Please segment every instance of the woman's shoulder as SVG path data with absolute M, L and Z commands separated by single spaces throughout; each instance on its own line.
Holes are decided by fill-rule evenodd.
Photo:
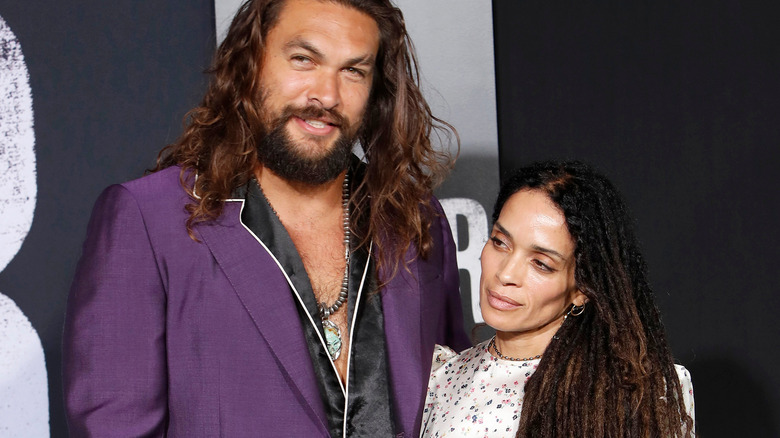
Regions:
M 436 343 L 434 350 L 432 362 L 431 372 L 434 372 L 440 368 L 445 364 L 457 358 L 459 354 L 449 347 L 437 344 Z
M 432 370 L 434 370 L 459 354 L 447 346 L 436 344 L 434 349 L 432 365 Z
M 486 348 L 486 341 L 464 350 L 458 353 L 449 347 L 436 344 L 433 355 L 432 366 L 432 373 L 444 365 L 448 363 L 463 361 L 467 361 L 471 358 L 482 353 Z
M 684 366 L 679 364 L 675 364 L 675 369 L 677 373 L 678 378 L 683 389 L 683 393 L 688 392 L 692 395 L 693 390 L 691 374 Z
M 675 363 L 675 367 L 681 387 L 683 398 L 687 413 L 693 419 L 695 419 L 695 409 L 692 380 L 690 372 L 683 366 Z

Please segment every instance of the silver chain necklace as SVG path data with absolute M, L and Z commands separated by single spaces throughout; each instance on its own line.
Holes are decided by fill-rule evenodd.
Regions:
M 343 225 L 344 237 L 343 242 L 345 249 L 344 253 L 345 267 L 341 288 L 338 296 L 334 303 L 329 306 L 323 301 L 318 304 L 319 311 L 325 335 L 325 340 L 329 355 L 334 361 L 340 356 L 342 345 L 342 340 L 341 331 L 337 325 L 329 320 L 329 316 L 335 313 L 344 303 L 348 297 L 349 275 L 350 247 L 350 232 L 349 183 L 349 175 L 346 173 L 342 187 L 342 197 Z
M 324 302 L 318 303 L 318 308 L 322 323 L 325 335 L 325 341 L 328 352 L 332 359 L 335 360 L 340 356 L 342 345 L 342 336 L 341 331 L 337 325 L 328 319 L 333 314 L 344 304 L 348 296 L 349 276 L 350 246 L 350 237 L 351 233 L 350 229 L 349 186 L 349 175 L 347 172 L 342 185 L 342 199 L 343 225 L 344 237 L 343 242 L 345 249 L 344 254 L 345 268 L 339 295 L 333 304 L 329 306 Z M 258 180 L 257 185 L 265 198 L 266 202 L 278 219 L 280 217 L 266 196 Z
M 498 348 L 495 341 L 496 340 L 495 335 L 491 340 L 488 346 L 488 350 L 492 347 L 498 357 L 505 360 L 514 361 L 528 361 L 538 359 L 542 357 L 542 354 L 537 355 L 532 357 L 524 358 L 516 358 L 503 355 Z

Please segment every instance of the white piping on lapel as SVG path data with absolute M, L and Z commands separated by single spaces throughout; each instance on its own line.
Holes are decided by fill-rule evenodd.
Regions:
M 241 207 L 239 210 L 239 222 L 245 230 L 250 233 L 257 242 L 261 244 L 264 249 L 275 262 L 287 281 L 293 291 L 295 296 L 302 308 L 306 307 L 299 293 L 292 282 L 287 273 L 283 268 L 278 260 L 261 239 L 245 225 L 241 219 L 242 212 L 245 206 L 245 199 L 226 199 L 225 202 L 241 202 Z M 349 365 L 351 357 L 352 337 L 352 329 L 354 329 L 354 319 L 358 309 L 360 295 L 362 291 L 368 270 L 369 262 L 371 256 L 369 251 L 369 257 L 367 260 L 358 293 L 358 299 L 354 310 L 352 327 L 350 329 L 350 347 L 348 352 L 348 361 L 346 379 L 348 384 L 349 376 Z M 304 312 L 312 326 L 315 327 L 315 332 L 322 346 L 327 352 L 327 346 L 319 330 L 316 329 L 316 324 L 308 312 Z M 345 398 L 345 407 L 348 400 L 345 386 L 341 379 L 337 378 L 343 394 Z M 338 371 L 332 359 L 327 355 L 334 372 L 338 377 Z M 344 427 L 346 427 L 346 408 L 345 411 Z
M 195 171 L 194 175 L 194 179 L 191 191 L 192 196 L 196 199 L 200 200 L 201 199 L 199 195 L 197 194 L 195 189 L 196 185 L 199 175 L 197 171 Z M 226 201 L 234 201 L 231 199 L 226 199 Z
M 354 332 L 358 311 L 365 282 L 372 255 L 373 241 L 370 241 L 367 260 L 358 290 L 358 294 L 355 303 L 355 309 L 353 310 L 352 321 L 349 328 L 350 340 L 347 360 L 346 385 L 344 411 L 343 426 L 343 437 L 347 438 L 347 416 L 349 400 L 349 381 L 351 362 L 351 350 L 354 338 Z
M 191 195 L 196 199 L 200 200 L 201 198 L 196 192 L 195 188 L 199 175 L 196 171 L 194 177 L 193 185 L 191 191 Z M 243 202 L 244 200 L 245 199 L 237 198 L 228 198 L 223 201 L 226 202 Z M 243 210 L 243 204 L 241 209 Z M 239 218 L 239 223 L 240 221 L 240 216 Z

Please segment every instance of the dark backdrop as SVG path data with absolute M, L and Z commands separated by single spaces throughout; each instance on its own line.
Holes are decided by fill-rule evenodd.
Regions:
M 692 373 L 696 403 L 697 431 L 707 437 L 780 437 L 780 355 L 777 318 L 780 307 L 776 272 L 779 253 L 776 227 L 780 220 L 776 183 L 778 126 L 780 31 L 775 3 L 728 0 L 599 2 L 525 1 L 493 1 L 497 71 L 500 167 L 503 173 L 516 166 L 547 158 L 576 158 L 591 162 L 608 174 L 622 190 L 632 208 L 674 354 Z
M 673 350 L 694 375 L 699 430 L 705 436 L 780 436 L 780 386 L 776 316 L 780 310 L 770 263 L 778 261 L 778 197 L 773 174 L 778 162 L 774 149 L 778 136 L 778 19 L 768 2 L 748 5 L 734 1 L 654 2 L 616 2 L 592 8 L 551 1 L 494 2 L 501 169 L 505 170 L 533 160 L 556 157 L 584 158 L 602 168 L 623 190 L 633 208 Z M 29 318 L 41 337 L 47 361 L 52 437 L 65 436 L 60 373 L 60 338 L 67 292 L 93 202 L 105 185 L 138 177 L 152 164 L 156 151 L 179 135 L 182 115 L 198 101 L 206 84 L 202 72 L 213 48 L 213 8 L 211 0 L 113 1 L 86 0 L 78 2 L 0 0 L 0 13 L 19 39 L 29 70 L 34 109 L 39 196 L 32 228 L 17 256 L 0 275 L 0 291 L 11 297 Z
M 153 164 L 157 151 L 179 135 L 183 114 L 198 102 L 205 87 L 202 71 L 207 65 L 214 46 L 213 0 L 168 0 L 164 1 L 98 0 L 63 1 L 59 0 L 0 0 L 0 13 L 17 37 L 27 63 L 32 91 L 36 142 L 38 198 L 32 227 L 19 253 L 0 275 L 0 291 L 11 297 L 27 316 L 40 336 L 45 353 L 49 384 L 51 436 L 66 436 L 61 383 L 61 335 L 66 298 L 92 206 L 99 192 L 109 184 L 139 177 Z

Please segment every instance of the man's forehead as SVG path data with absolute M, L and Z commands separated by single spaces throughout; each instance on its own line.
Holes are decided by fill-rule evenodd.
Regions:
M 332 0 L 283 0 L 281 5 L 273 27 L 279 23 L 282 19 L 313 19 L 317 21 L 333 20 L 334 15 L 347 15 L 351 17 L 353 21 L 359 21 L 368 20 L 377 28 L 376 19 L 366 12 L 348 2 L 343 2 Z
M 312 52 L 322 50 L 324 45 L 337 41 L 341 48 L 356 51 L 348 56 L 373 60 L 379 47 L 379 30 L 376 21 L 369 15 L 355 8 L 331 1 L 321 0 L 287 0 L 279 14 L 275 23 L 268 31 L 267 39 L 274 39 L 287 48 L 294 47 L 303 48 Z

